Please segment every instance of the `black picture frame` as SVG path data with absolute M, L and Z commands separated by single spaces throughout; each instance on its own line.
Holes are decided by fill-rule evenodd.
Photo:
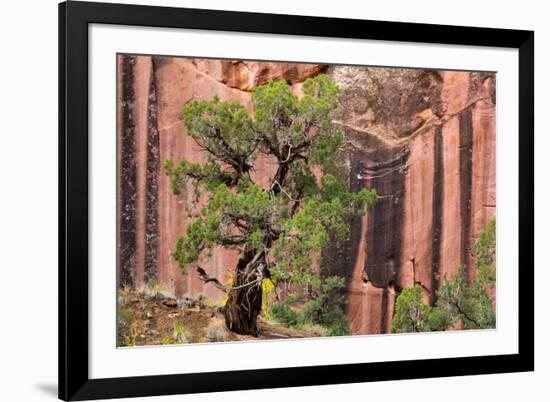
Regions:
M 528 371 L 534 369 L 534 31 L 359 20 L 191 9 L 71 1 L 59 4 L 59 397 L 65 401 L 207 392 L 420 378 Z M 287 368 L 98 379 L 89 379 L 88 322 L 88 212 L 88 27 L 90 23 L 123 25 L 314 36 L 512 48 L 519 50 L 519 184 L 519 259 L 518 263 L 519 289 L 519 342 L 517 354 L 476 357 L 467 357 Z

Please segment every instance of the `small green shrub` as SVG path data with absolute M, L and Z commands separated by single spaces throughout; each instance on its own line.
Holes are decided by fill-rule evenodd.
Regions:
M 293 293 L 295 294 L 291 294 L 282 302 L 288 305 L 298 303 L 302 301 L 302 295 L 298 293 Z
M 396 299 L 394 316 L 392 322 L 391 331 L 394 333 L 404 333 L 430 331 L 430 324 L 431 316 L 433 315 L 433 320 L 440 322 L 444 317 L 436 317 L 432 312 L 432 308 L 423 302 L 423 291 L 421 286 L 417 284 L 410 288 L 405 288 Z
M 298 313 L 294 310 L 285 304 L 281 303 L 275 303 L 270 309 L 269 316 L 281 324 L 287 327 L 294 327 L 298 326 L 299 322 L 301 321 Z
M 344 310 L 345 297 L 342 293 L 342 290 L 345 286 L 344 278 L 337 276 L 333 276 L 325 278 L 321 285 L 321 291 L 320 295 L 308 301 L 301 310 L 295 310 L 288 305 L 302 300 L 300 295 L 292 295 L 283 302 L 273 305 L 270 311 L 270 316 L 282 325 L 306 330 L 309 328 L 316 328 L 313 332 L 323 336 L 333 336 L 350 335 L 350 329 Z
M 323 314 L 321 323 L 320 324 L 327 328 L 329 336 L 341 336 L 350 335 L 351 333 L 347 317 L 342 309 L 338 308 L 333 308 Z
M 326 328 L 329 336 L 333 336 L 350 335 L 349 325 L 344 310 L 345 296 L 341 293 L 345 286 L 345 281 L 343 277 L 335 276 L 329 276 L 321 283 L 321 292 L 319 296 L 307 302 L 302 311 L 301 321 L 302 325 L 306 323 L 318 324 Z

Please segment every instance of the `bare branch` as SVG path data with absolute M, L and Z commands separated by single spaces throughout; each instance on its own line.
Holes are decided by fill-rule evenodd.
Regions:
M 237 178 L 226 173 L 222 172 L 219 175 L 215 176 L 215 178 L 230 187 L 236 184 L 237 180 Z M 202 175 L 194 173 L 189 172 L 185 172 L 184 174 L 189 177 L 189 178 L 200 182 L 205 180 L 209 178 L 209 176 L 207 175 Z
M 247 264 L 244 270 L 244 272 L 248 272 L 248 270 L 256 264 L 263 255 L 264 257 L 264 251 L 259 251 L 259 252 L 255 254 L 251 261 Z
M 199 279 L 205 283 L 211 283 L 217 288 L 227 293 L 228 292 L 227 287 L 216 278 L 212 277 L 209 276 L 204 269 L 199 266 L 198 265 L 196 269 L 199 276 Z
M 454 301 L 450 301 L 450 304 L 454 306 L 461 315 L 478 327 L 480 327 L 479 323 L 473 318 L 468 315 L 460 306 L 458 302 Z
M 291 157 L 292 151 L 293 148 L 291 144 L 289 144 L 288 147 L 289 147 L 288 152 L 288 154 L 285 160 L 282 160 L 281 163 L 287 163 L 289 162 Z
M 263 276 L 259 275 L 253 280 L 249 282 L 235 287 L 227 286 L 220 282 L 217 278 L 209 276 L 205 270 L 198 265 L 196 269 L 199 276 L 199 279 L 205 283 L 211 283 L 217 288 L 221 290 L 226 293 L 228 293 L 232 290 L 235 290 L 247 287 L 256 286 L 262 282 Z
M 226 235 L 220 237 L 220 243 L 221 245 L 230 246 L 236 246 L 245 244 L 247 242 L 247 238 L 245 236 L 233 235 Z
M 277 185 L 282 193 L 286 195 L 289 199 L 290 201 L 299 203 L 300 202 L 303 200 L 299 199 L 295 199 L 289 194 L 288 194 L 277 180 L 274 180 L 274 181 L 271 186 L 271 189 L 273 189 L 275 185 Z

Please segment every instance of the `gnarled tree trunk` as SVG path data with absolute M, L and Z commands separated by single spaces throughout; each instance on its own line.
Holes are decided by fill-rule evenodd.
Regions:
M 253 253 L 247 252 L 239 261 L 236 268 L 233 281 L 224 310 L 226 325 L 231 331 L 240 334 L 258 336 L 257 319 L 261 311 L 262 299 L 261 277 L 258 276 L 263 268 L 258 268 L 258 264 L 253 261 L 255 257 Z

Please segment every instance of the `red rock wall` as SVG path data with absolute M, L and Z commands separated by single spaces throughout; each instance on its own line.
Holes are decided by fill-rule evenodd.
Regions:
M 340 106 L 333 121 L 345 131 L 346 141 L 342 156 L 348 167 L 350 188 L 357 190 L 367 186 L 376 188 L 380 197 L 374 210 L 350 223 L 351 235 L 347 241 L 334 242 L 324 253 L 324 265 L 320 271 L 345 276 L 348 286 L 348 313 L 353 333 L 361 334 L 389 332 L 396 294 L 400 288 L 422 284 L 427 302 L 433 299 L 443 273 L 454 275 L 460 265 L 466 265 L 470 277 L 473 273 L 469 248 L 481 227 L 495 215 L 496 173 L 495 76 L 490 74 L 402 69 L 343 67 L 331 67 L 326 70 L 341 86 Z M 139 287 L 150 281 L 157 281 L 163 288 L 178 297 L 186 293 L 202 292 L 215 300 L 223 297 L 218 290 L 199 281 L 195 274 L 181 275 L 171 254 L 176 238 L 184 232 L 188 217 L 189 195 L 173 196 L 161 165 L 165 159 L 201 161 L 206 157 L 186 134 L 181 119 L 181 107 L 193 99 L 209 99 L 216 94 L 222 99 L 237 99 L 250 108 L 251 89 L 271 79 L 287 79 L 300 94 L 301 81 L 324 70 L 320 65 L 226 61 L 137 56 L 118 56 L 119 228 L 119 284 Z M 218 248 L 210 259 L 200 262 L 210 273 L 224 279 L 228 267 L 234 266 L 238 257 L 234 253 Z M 264 158 L 256 161 L 255 178 L 266 183 L 274 171 L 274 164 Z
M 346 261 L 349 293 L 348 314 L 353 334 L 385 333 L 390 331 L 397 289 L 419 284 L 423 286 L 426 302 L 435 302 L 435 292 L 445 272 L 452 278 L 460 265 L 465 265 L 470 279 L 474 273 L 470 249 L 479 231 L 495 214 L 496 176 L 495 75 L 479 73 L 421 71 L 396 69 L 361 69 L 337 66 L 332 72 L 342 89 L 340 114 L 337 122 L 346 131 L 351 186 L 359 189 L 365 186 L 375 187 L 380 197 L 375 209 L 353 223 L 351 245 L 340 245 L 355 256 L 352 265 Z

